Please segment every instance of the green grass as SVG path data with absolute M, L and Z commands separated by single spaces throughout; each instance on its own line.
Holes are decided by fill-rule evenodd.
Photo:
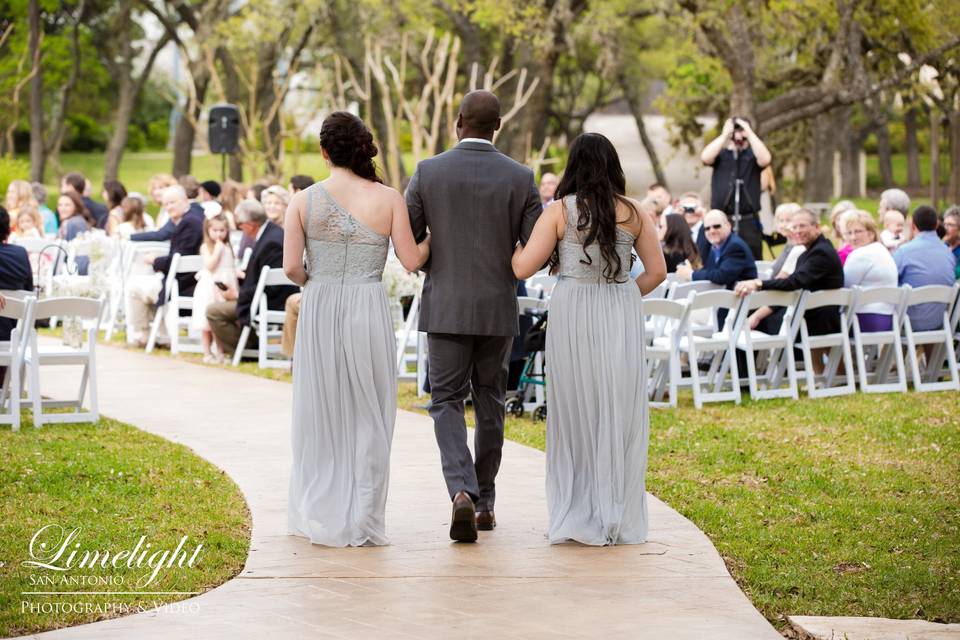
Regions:
M 892 185 L 884 185 L 880 177 L 879 164 L 879 157 L 870 153 L 867 157 L 867 189 L 882 189 Z M 907 167 L 906 154 L 892 154 L 891 161 L 893 172 L 894 184 L 902 186 L 907 184 Z M 919 160 L 921 179 L 922 184 L 928 189 L 931 181 L 931 157 L 929 153 L 920 154 Z M 948 183 L 950 168 L 950 158 L 948 150 L 944 150 L 941 154 L 940 162 L 941 182 L 945 187 Z
M 960 394 L 947 392 L 930 394 L 856 395 L 831 399 L 752 402 L 710 405 L 696 411 L 688 397 L 678 408 L 651 411 L 648 480 L 648 489 L 696 524 L 710 537 L 739 585 L 768 620 L 783 629 L 786 615 L 873 616 L 960 622 L 960 421 Z M 544 450 L 546 423 L 508 416 L 505 427 L 507 438 Z M 426 399 L 417 399 L 412 384 L 401 385 L 399 406 L 411 410 Z
M 19 635 L 100 620 L 185 599 L 188 595 L 89 595 L 38 596 L 20 595 L 25 591 L 171 591 L 204 592 L 240 573 L 248 555 L 251 519 L 241 492 L 227 475 L 185 447 L 111 419 L 101 419 L 97 424 L 50 424 L 36 430 L 27 418 L 19 433 L 0 427 L 0 455 L 4 460 L 0 474 L 0 636 Z M 165 568 L 150 586 L 138 588 L 135 583 L 152 570 L 145 564 L 128 568 L 123 560 L 115 567 L 76 568 L 54 577 L 54 584 L 39 584 L 40 576 L 50 576 L 58 572 L 20 564 L 29 559 L 30 540 L 39 529 L 52 523 L 69 531 L 79 526 L 80 552 L 132 550 L 141 536 L 156 550 L 174 550 L 184 535 L 189 558 L 198 544 L 203 544 L 194 566 Z M 93 611 L 39 612 L 23 609 L 23 603 L 72 603 L 85 607 L 90 604 Z M 112 580 L 111 584 L 63 583 L 81 576 Z M 46 539 L 56 544 L 55 535 Z

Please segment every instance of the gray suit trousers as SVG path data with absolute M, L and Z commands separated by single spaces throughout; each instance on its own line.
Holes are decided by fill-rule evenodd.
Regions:
M 440 451 L 443 473 L 451 499 L 460 491 L 466 491 L 475 502 L 477 511 L 493 510 L 495 498 L 495 479 L 500 465 L 504 435 L 504 408 L 509 359 L 513 336 L 482 336 L 428 333 L 429 378 L 431 389 L 431 403 L 430 414 L 434 421 L 435 433 Z M 472 458 L 467 443 L 464 402 L 471 389 L 476 421 L 474 448 L 476 459 Z

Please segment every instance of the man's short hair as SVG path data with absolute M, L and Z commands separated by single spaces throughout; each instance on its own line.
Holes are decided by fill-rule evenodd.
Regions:
M 259 225 L 263 225 L 267 221 L 267 216 L 263 206 L 258 200 L 245 199 L 238 204 L 234 213 L 238 224 L 249 222 Z
M 35 200 L 42 205 L 45 203 L 47 196 L 47 191 L 45 187 L 42 183 L 38 182 L 32 182 L 31 187 Z
M 910 198 L 903 190 L 894 188 L 883 191 L 880 198 L 880 209 L 893 209 L 899 211 L 905 216 L 908 214 L 910 207 Z
M 194 176 L 190 175 L 184 175 L 179 178 L 178 182 L 183 187 L 188 198 L 193 199 L 197 198 L 199 194 L 200 184 Z
M 187 200 L 188 198 L 187 194 L 183 186 L 176 184 L 164 188 L 161 197 L 161 202 L 169 197 L 174 197 L 178 200 Z
M 804 215 L 808 217 L 812 225 L 817 226 L 820 221 L 818 215 L 809 209 L 801 207 L 794 212 L 792 217 L 795 218 L 800 215 Z
M 69 172 L 62 179 L 62 181 L 67 183 L 78 194 L 82 196 L 85 189 L 86 180 L 82 173 L 76 172 Z
M 294 191 L 301 191 L 311 186 L 315 181 L 313 177 L 308 175 L 296 175 L 290 178 L 290 184 Z
M 947 209 L 944 213 L 944 220 L 952 217 L 960 219 L 960 205 L 953 205 Z
M 926 205 L 921 205 L 913 213 L 912 217 L 914 226 L 921 232 L 930 231 L 935 231 L 938 226 L 938 216 L 936 211 L 933 207 Z

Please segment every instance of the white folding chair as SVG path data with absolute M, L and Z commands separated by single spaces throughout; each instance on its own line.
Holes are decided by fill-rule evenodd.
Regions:
M 698 310 L 707 309 L 713 312 L 723 309 L 727 311 L 726 317 L 721 327 L 708 335 L 698 335 L 688 319 L 685 337 L 680 339 L 679 350 L 688 354 L 690 375 L 695 407 L 699 409 L 704 402 L 733 401 L 739 405 L 741 398 L 735 344 L 736 337 L 735 324 L 742 300 L 731 291 L 723 290 L 695 293 L 687 300 L 691 318 Z M 705 376 L 699 372 L 700 357 L 709 354 L 709 369 Z M 711 392 L 703 388 L 703 384 L 714 387 Z M 729 390 L 723 389 L 729 382 Z
M 180 310 L 193 310 L 193 297 L 180 295 L 177 274 L 193 274 L 203 269 L 203 260 L 201 256 L 175 254 L 171 259 L 164 288 L 165 298 L 162 304 L 158 306 L 146 347 L 146 352 L 150 353 L 154 349 L 161 324 L 165 321 L 170 340 L 170 349 L 172 354 L 183 352 L 202 353 L 202 346 L 198 340 L 184 340 L 180 334 L 181 329 L 185 329 L 189 337 L 191 315 L 180 315 Z
M 804 361 L 804 373 L 808 397 L 812 398 L 827 397 L 851 394 L 856 391 L 849 333 L 852 315 L 851 310 L 855 302 L 856 292 L 850 288 L 812 292 L 807 292 L 803 305 L 804 315 L 811 310 L 834 306 L 838 307 L 840 318 L 840 333 L 810 336 L 805 318 L 800 318 L 800 346 Z M 829 349 L 824 372 L 821 376 L 815 375 L 812 349 Z M 834 386 L 840 362 L 843 362 L 843 383 Z M 818 376 L 822 385 L 817 387 Z
M 642 297 L 644 300 L 653 299 L 660 299 L 665 298 L 669 290 L 669 283 L 665 280 L 654 289 Z
M 286 310 L 269 310 L 266 288 L 272 286 L 296 286 L 285 274 L 282 269 L 265 266 L 261 271 L 251 304 L 250 315 L 251 324 L 257 327 L 258 346 L 256 350 L 246 348 L 251 329 L 250 325 L 243 327 L 232 361 L 233 366 L 238 367 L 243 357 L 257 357 L 259 368 L 291 368 L 291 361 L 282 355 L 281 346 L 275 341 L 282 336 L 282 330 Z
M 797 399 L 798 393 L 793 349 L 798 319 L 802 313 L 802 291 L 758 291 L 745 297 L 735 327 L 737 347 L 745 352 L 750 396 L 754 399 L 790 398 Z M 765 306 L 786 308 L 779 331 L 775 335 L 750 329 L 748 317 L 752 311 Z M 765 373 L 758 377 L 757 369 L 765 364 Z M 782 377 L 785 369 L 787 386 L 782 387 Z M 762 353 L 762 359 L 758 362 L 756 355 L 758 351 Z
M 960 375 L 957 364 L 949 312 L 956 296 L 955 287 L 942 285 L 930 285 L 909 289 L 906 295 L 906 302 L 901 315 L 904 331 L 900 341 L 906 345 L 914 389 L 918 391 L 960 390 Z M 940 328 L 921 331 L 914 331 L 908 312 L 909 307 L 919 304 L 935 304 L 943 304 L 942 321 Z M 922 345 L 931 345 L 928 359 L 922 372 L 916 348 Z M 945 350 L 950 380 L 939 380 Z M 925 377 L 933 380 L 924 382 Z
M 167 255 L 169 251 L 169 242 L 137 242 L 126 240 L 121 242 L 119 254 L 119 297 L 114 305 L 112 298 L 106 321 L 101 326 L 105 333 L 105 339 L 110 342 L 114 330 L 119 326 L 123 326 L 121 310 L 124 306 L 130 281 L 132 276 L 154 273 L 152 267 L 145 264 L 144 258 L 149 255 Z
M 725 289 L 724 287 L 707 280 L 699 280 L 686 282 L 675 281 L 671 283 L 666 298 L 672 300 L 686 300 L 691 292 L 702 292 Z
M 853 344 L 856 359 L 859 385 L 862 392 L 869 393 L 906 392 L 907 388 L 905 369 L 901 345 L 900 319 L 903 312 L 908 287 L 871 287 L 857 289 L 857 293 L 851 309 L 850 321 L 853 331 Z M 861 331 L 856 315 L 866 305 L 885 304 L 892 306 L 892 327 L 889 331 L 866 332 Z M 896 376 L 895 381 L 887 382 L 892 359 Z
M 557 276 L 551 275 L 546 271 L 541 271 L 526 280 L 528 295 L 532 297 L 539 297 L 548 300 L 557 282 Z
M 34 426 L 39 427 L 42 423 L 95 422 L 99 419 L 95 351 L 97 336 L 104 300 L 78 297 L 65 297 L 40 300 L 34 303 L 33 320 L 41 320 L 56 316 L 63 318 L 77 318 L 86 332 L 86 339 L 76 348 L 61 344 L 39 346 L 36 329 L 30 329 L 30 347 L 24 358 L 24 364 L 29 373 L 29 397 L 32 403 Z M 44 400 L 41 395 L 40 367 L 46 365 L 65 365 L 82 366 L 83 370 L 77 400 Z M 73 408 L 73 413 L 45 413 L 43 408 Z M 89 387 L 89 411 L 82 411 L 84 399 Z
M 768 279 L 774 275 L 771 273 L 774 262 L 772 261 L 756 261 L 755 264 L 757 271 L 758 277 L 761 279 Z
M 242 271 L 246 270 L 249 264 L 253 251 L 252 247 L 247 247 L 242 254 L 238 264 L 238 269 Z
M 0 411 L 0 424 L 11 424 L 13 431 L 19 431 L 21 420 L 21 400 L 23 384 L 22 376 L 26 348 L 29 342 L 30 327 L 32 326 L 35 297 L 27 296 L 22 298 L 10 296 L 4 292 L 5 306 L 0 312 L 0 317 L 17 320 L 17 324 L 11 331 L 9 340 L 0 342 L 0 366 L 6 367 L 2 389 L 0 389 L 0 408 L 7 412 Z
M 653 324 L 653 334 L 647 337 L 644 357 L 648 380 L 648 395 L 651 406 L 659 407 L 666 406 L 677 407 L 677 392 L 681 379 L 680 343 L 685 335 L 690 308 L 689 302 L 663 299 L 651 299 L 643 301 L 642 308 L 646 325 Z M 668 402 L 663 402 L 664 392 L 668 393 Z

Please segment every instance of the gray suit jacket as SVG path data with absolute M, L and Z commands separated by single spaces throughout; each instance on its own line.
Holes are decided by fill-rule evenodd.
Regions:
M 496 150 L 495 146 L 477 142 L 462 142 L 455 147 L 430 159 L 420 162 L 407 188 L 405 196 L 414 236 L 418 242 L 424 239 L 428 226 L 432 235 L 430 259 L 423 269 L 426 273 L 420 308 L 419 331 L 471 335 L 516 336 L 518 331 L 517 283 L 512 271 L 511 258 L 517 240 L 526 243 L 542 210 L 532 171 Z

